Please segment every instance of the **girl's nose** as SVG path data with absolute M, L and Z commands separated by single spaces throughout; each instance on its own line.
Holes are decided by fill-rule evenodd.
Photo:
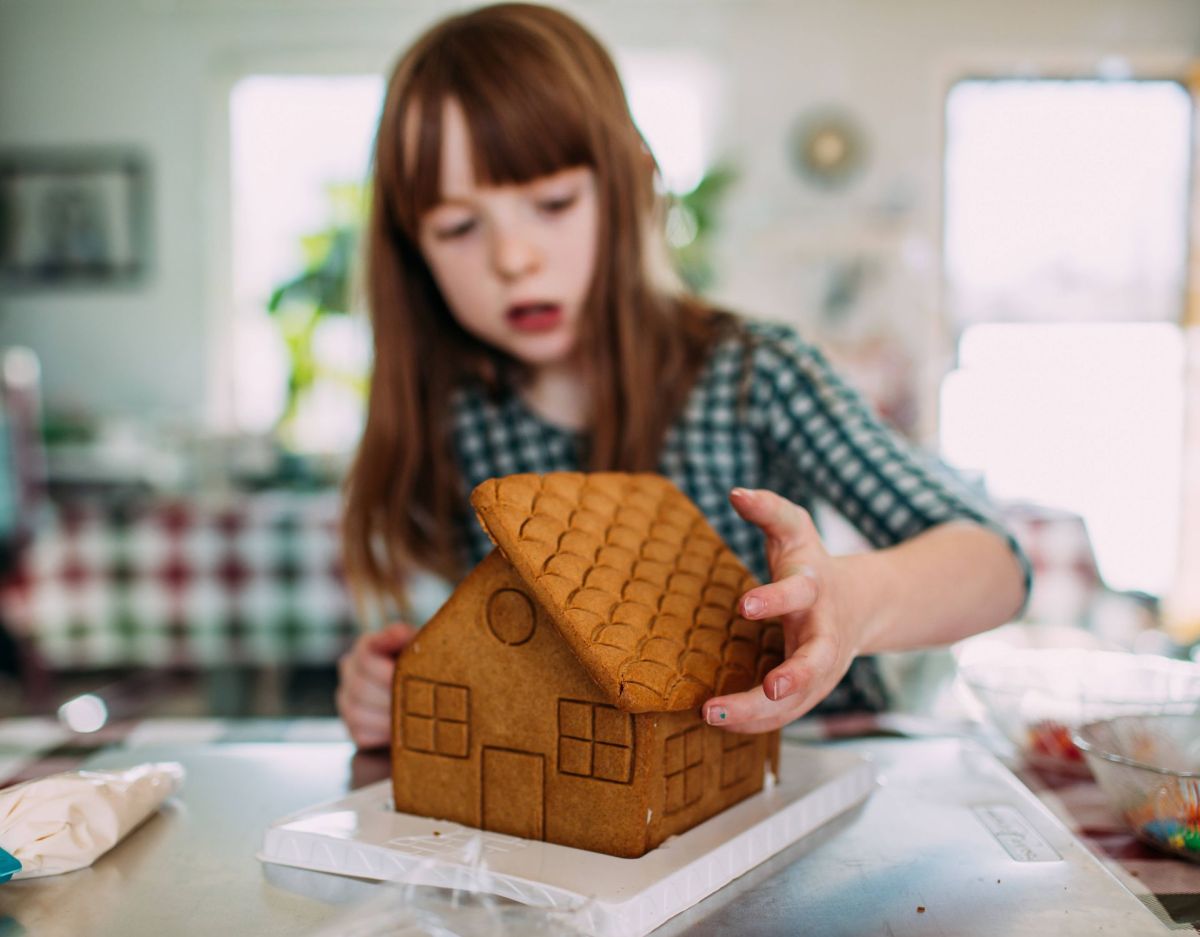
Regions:
M 526 237 L 516 231 L 500 231 L 495 234 L 492 247 L 493 265 L 499 275 L 506 280 L 516 279 L 537 269 L 541 262 L 540 250 Z

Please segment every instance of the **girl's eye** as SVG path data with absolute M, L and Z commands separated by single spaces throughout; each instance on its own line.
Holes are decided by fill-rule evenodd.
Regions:
M 474 218 L 468 218 L 454 225 L 435 230 L 435 237 L 439 240 L 445 241 L 462 237 L 469 233 L 475 226 L 476 222 Z
M 539 200 L 537 204 L 540 210 L 549 214 L 557 214 L 565 211 L 571 207 L 577 200 L 577 193 L 573 193 L 563 196 Z

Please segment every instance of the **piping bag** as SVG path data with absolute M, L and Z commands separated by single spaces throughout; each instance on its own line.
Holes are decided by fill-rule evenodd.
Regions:
M 145 763 L 125 770 L 81 770 L 58 773 L 0 790 L 0 881 L 58 874 L 89 866 L 153 813 L 165 799 L 180 788 L 185 772 L 178 762 Z

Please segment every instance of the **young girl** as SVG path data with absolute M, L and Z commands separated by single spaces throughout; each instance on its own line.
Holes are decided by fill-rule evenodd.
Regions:
M 656 470 L 674 480 L 763 583 L 740 598 L 744 617 L 783 619 L 787 657 L 758 688 L 705 702 L 705 720 L 738 732 L 774 729 L 812 709 L 878 709 L 886 704 L 872 653 L 948 642 L 1002 623 L 1018 611 L 1027 588 L 1028 566 L 1014 542 L 961 487 L 931 469 L 876 419 L 814 349 L 786 326 L 739 320 L 671 287 L 664 276 L 655 165 L 631 119 L 616 70 L 604 47 L 578 23 L 560 11 L 524 4 L 501 4 L 450 17 L 433 27 L 400 60 L 390 80 L 375 150 L 373 202 L 367 237 L 368 292 L 375 351 L 366 429 L 347 483 L 344 540 L 347 571 L 356 590 L 402 599 L 405 573 L 417 567 L 459 578 L 492 549 L 466 500 L 472 487 L 493 475 L 568 470 Z M 340 662 L 339 711 L 360 747 L 387 744 L 393 663 L 415 632 L 399 622 L 360 638 Z M 828 556 L 808 510 L 817 498 L 830 502 L 878 548 L 860 555 Z

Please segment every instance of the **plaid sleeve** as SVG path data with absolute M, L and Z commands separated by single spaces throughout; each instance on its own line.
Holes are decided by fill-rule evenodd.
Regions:
M 962 520 L 974 521 L 1002 537 L 1017 558 L 1023 573 L 1027 603 L 1032 580 L 1032 564 L 1012 533 L 1001 524 L 986 500 L 943 463 L 918 450 L 879 420 L 860 395 L 838 376 L 818 349 L 802 341 L 790 328 L 761 325 L 753 356 L 752 395 L 765 455 L 775 477 L 787 481 L 789 490 L 779 492 L 801 504 L 819 497 L 841 513 L 877 548 L 895 544 L 944 522 Z

